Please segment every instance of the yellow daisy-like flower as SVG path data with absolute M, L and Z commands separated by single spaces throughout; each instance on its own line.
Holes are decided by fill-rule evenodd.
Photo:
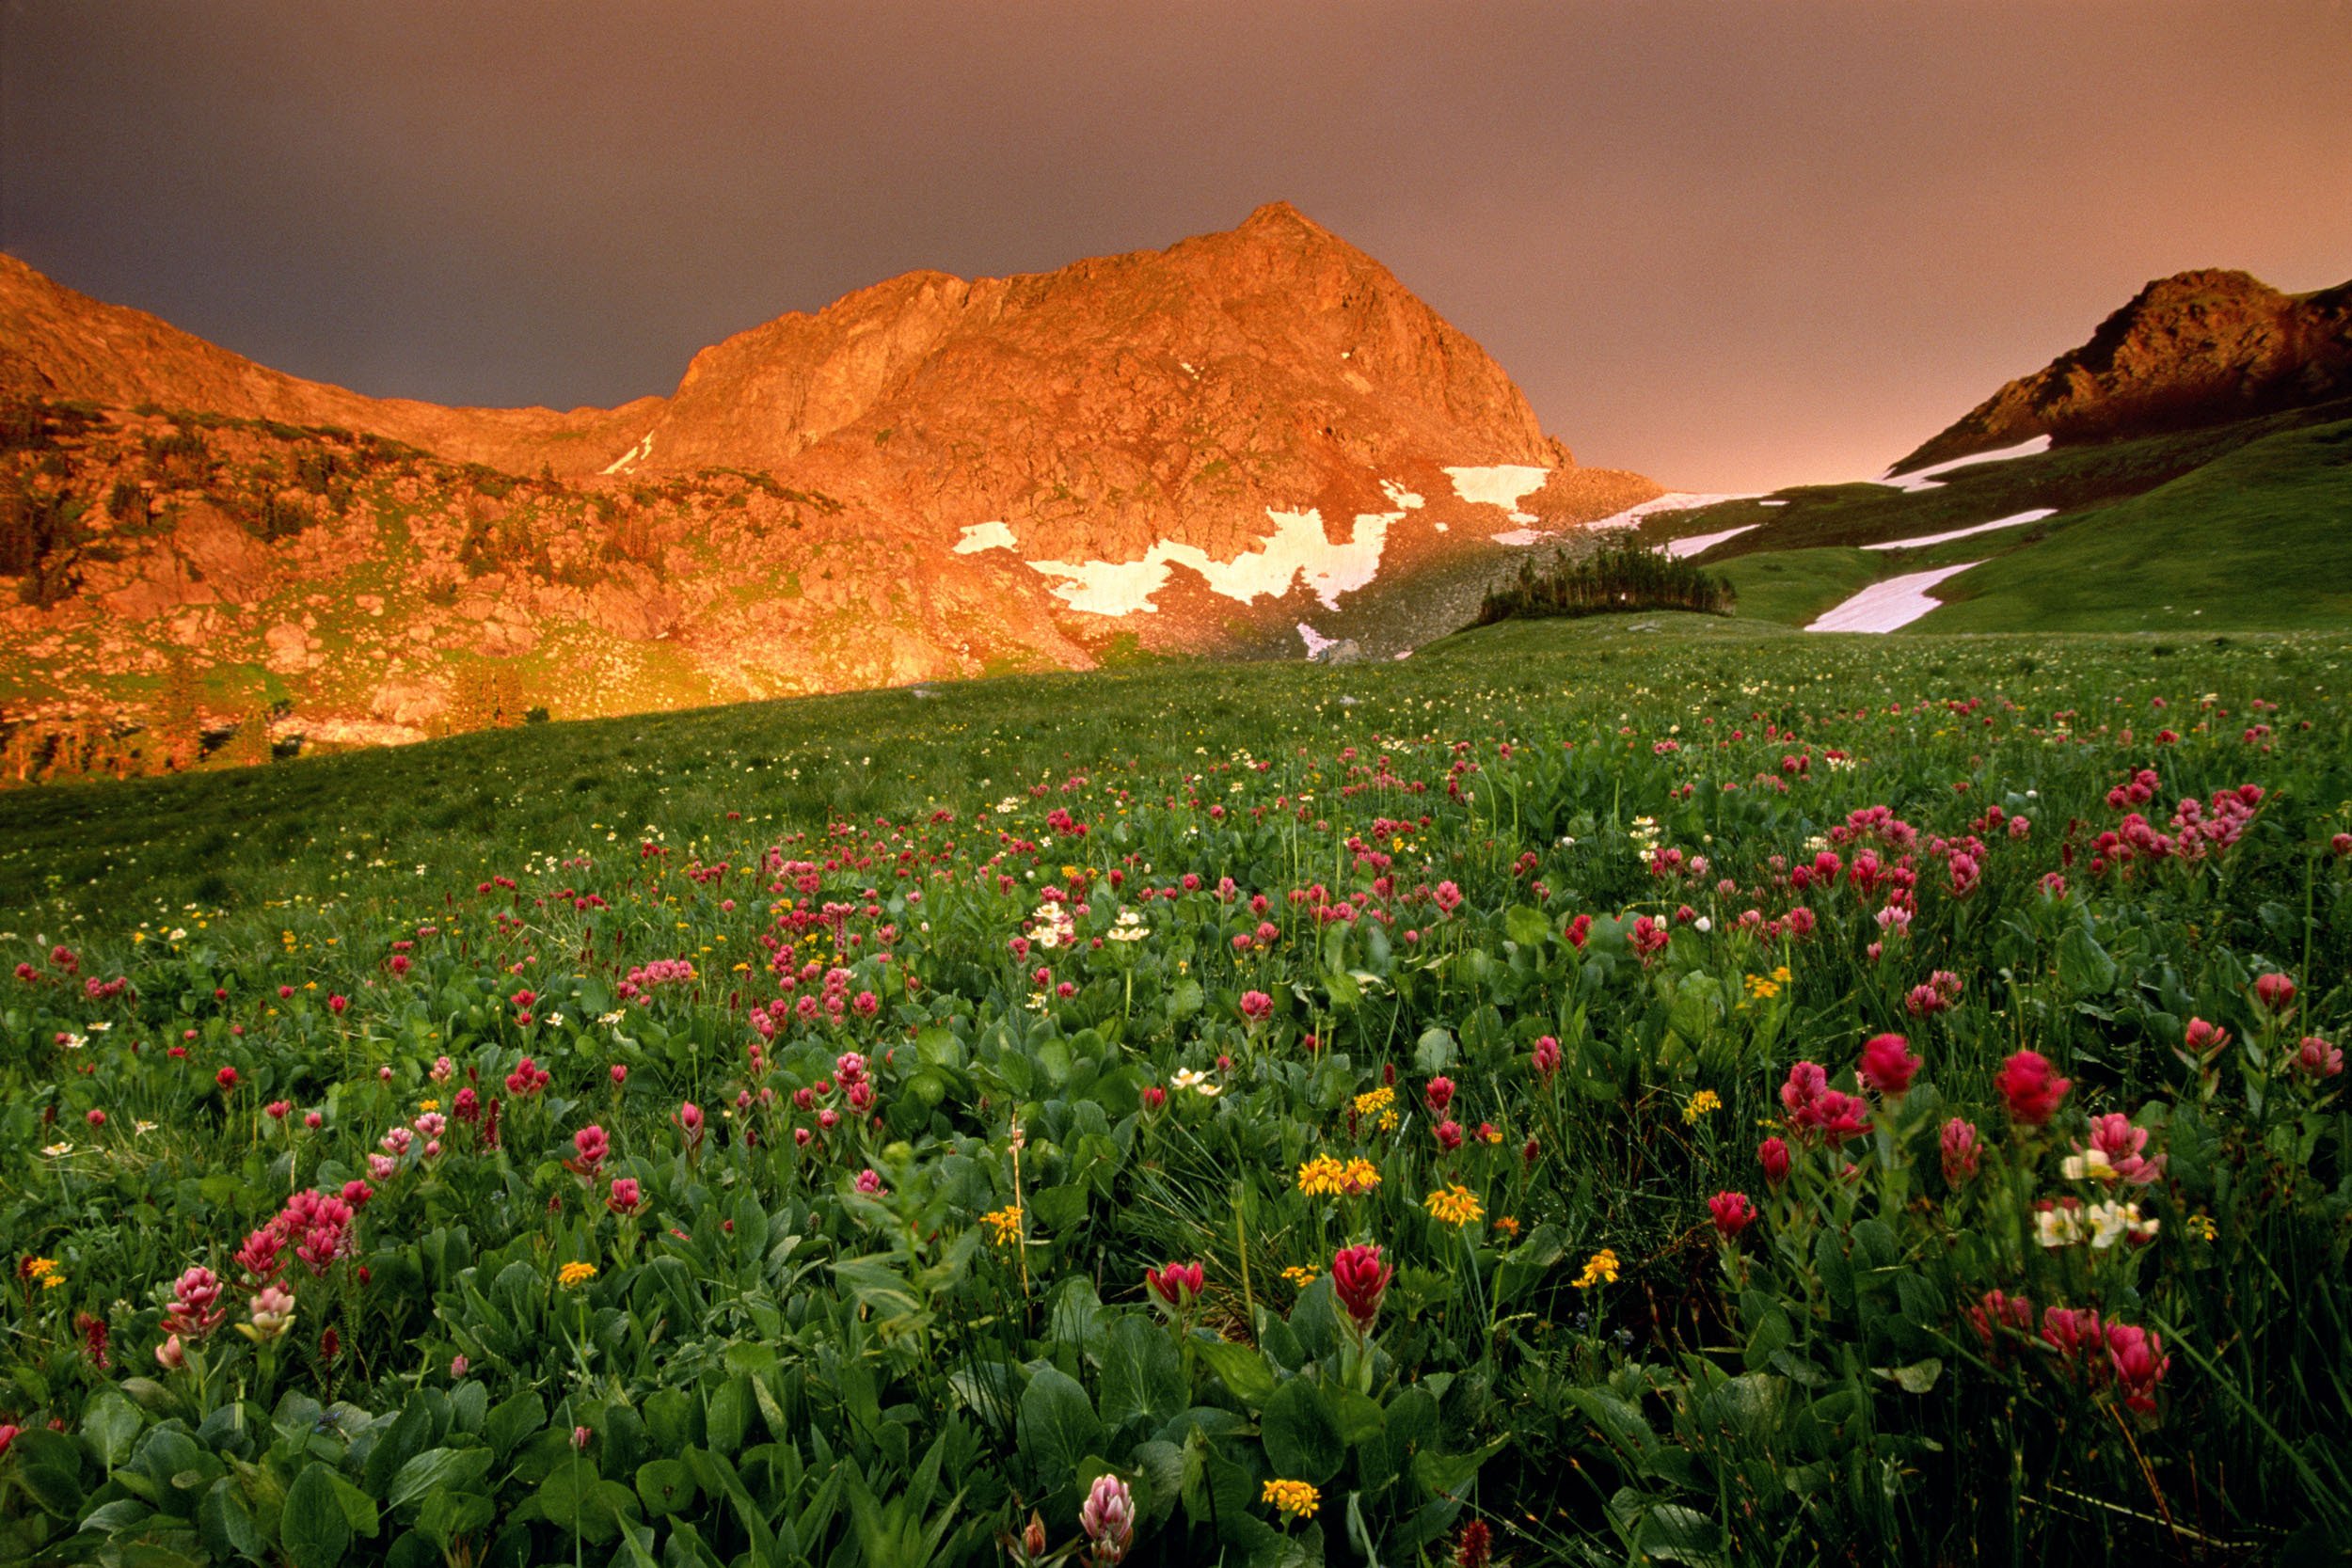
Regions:
M 993 1239 L 998 1245 L 1011 1245 L 1017 1243 L 1021 1234 L 1024 1212 L 1016 1205 L 1009 1205 L 981 1216 L 981 1221 L 993 1231 Z
M 440 1108 L 440 1101 L 434 1098 L 424 1098 L 417 1103 L 421 1113 L 437 1112 Z
M 1353 1108 L 1359 1116 L 1370 1117 L 1390 1109 L 1394 1103 L 1394 1092 L 1392 1088 L 1383 1086 L 1354 1096 Z
M 1283 1268 L 1281 1272 L 1283 1278 L 1296 1289 L 1303 1290 L 1313 1283 L 1319 1276 L 1318 1271 L 1311 1267 L 1294 1265 Z
M 1619 1277 L 1620 1262 L 1613 1250 L 1604 1248 L 1592 1256 L 1585 1264 L 1579 1277 L 1573 1282 L 1576 1289 L 1587 1290 L 1602 1283 L 1615 1283 Z
M 1261 1499 L 1290 1518 L 1311 1517 L 1319 1507 L 1320 1497 L 1318 1489 L 1304 1481 L 1278 1479 L 1264 1481 Z
M 64 1276 L 60 1266 L 53 1258 L 36 1257 L 26 1260 L 22 1270 L 27 1278 L 39 1282 L 44 1290 L 53 1290 L 64 1285 Z
M 1339 1196 L 1345 1191 L 1346 1168 L 1336 1159 L 1327 1154 L 1317 1156 L 1300 1165 L 1297 1177 L 1297 1191 L 1311 1196 Z
M 596 1264 L 578 1260 L 563 1263 L 558 1275 L 558 1284 L 564 1290 L 574 1290 L 598 1275 L 598 1271 Z
M 1713 1090 L 1702 1088 L 1688 1101 L 1682 1111 L 1682 1118 L 1686 1125 L 1695 1125 L 1701 1117 L 1721 1109 L 1722 1103 L 1719 1096 Z
M 2191 1231 L 2207 1243 L 2213 1243 L 2217 1235 L 2217 1227 L 2210 1215 L 2201 1213 L 2188 1216 L 2186 1223 Z
M 1791 972 L 1788 966 L 1777 966 L 1772 973 L 1772 979 L 1782 985 L 1788 984 L 1791 978 Z
M 1384 1134 L 1395 1132 L 1399 1124 L 1399 1113 L 1391 1109 L 1381 1113 L 1377 1122 L 1378 1131 Z
M 1348 1196 L 1357 1196 L 1376 1189 L 1381 1180 L 1378 1169 L 1369 1160 L 1359 1157 L 1349 1160 L 1343 1168 L 1341 1180 L 1344 1193 Z
M 1423 1202 L 1430 1213 L 1442 1223 L 1460 1228 L 1479 1220 L 1484 1215 L 1484 1209 L 1478 1198 L 1468 1188 L 1456 1183 L 1447 1188 L 1430 1193 Z
M 1497 1218 L 1494 1222 L 1495 1230 L 1507 1239 L 1516 1240 L 1521 1227 L 1520 1223 L 1516 1216 L 1504 1215 Z

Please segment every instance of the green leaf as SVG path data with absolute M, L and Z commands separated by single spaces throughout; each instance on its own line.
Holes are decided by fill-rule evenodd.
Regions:
M 1189 1389 L 1179 1353 L 1164 1329 L 1137 1315 L 1128 1314 L 1114 1322 L 1102 1345 L 1100 1413 L 1104 1425 L 1114 1432 L 1132 1419 L 1144 1418 L 1157 1425 L 1185 1407 Z
M 696 1500 L 698 1491 L 689 1467 L 676 1460 L 656 1459 L 640 1466 L 635 1477 L 636 1489 L 648 1513 L 664 1516 L 681 1512 Z
M 1528 906 L 1514 906 L 1505 911 L 1503 922 L 1505 938 L 1523 948 L 1537 948 L 1544 942 L 1549 932 L 1549 923 L 1543 911 Z
M 1893 1369 L 1885 1374 L 1905 1391 L 1914 1394 L 1923 1394 L 1931 1390 L 1939 1379 L 1943 1369 L 1941 1358 L 1931 1357 L 1912 1364 Z
M 456 1537 L 477 1533 L 496 1517 L 496 1507 L 488 1497 L 473 1492 L 448 1492 L 428 1497 L 419 1514 L 418 1530 L 447 1553 Z
M 1751 1334 L 1743 1353 L 1743 1364 L 1751 1371 L 1759 1370 L 1770 1365 L 1773 1356 L 1787 1347 L 1792 1338 L 1792 1327 L 1787 1313 L 1777 1306 L 1773 1306 L 1761 1318 Z
M 125 1461 L 145 1420 L 137 1407 L 119 1390 L 111 1386 L 103 1388 L 91 1401 L 81 1424 L 81 1431 L 108 1469 Z
M 1444 1028 L 1433 1026 L 1421 1035 L 1416 1044 L 1414 1059 L 1417 1068 L 1425 1074 L 1442 1073 L 1453 1063 L 1457 1053 L 1456 1042 L 1453 1034 Z
M 502 1402 L 491 1410 L 484 1422 L 483 1434 L 497 1455 L 502 1459 L 524 1438 L 536 1432 L 545 1424 L 547 1412 L 543 1402 L 537 1393 L 527 1389 Z
M 332 1470 L 324 1464 L 315 1463 L 304 1467 L 287 1492 L 279 1525 L 279 1540 L 296 1568 L 335 1568 L 347 1550 L 353 1534 L 350 1523 L 334 1485 Z
M 395 1509 L 436 1492 L 470 1489 L 486 1475 L 494 1457 L 489 1449 L 477 1448 L 457 1449 L 444 1448 L 426 1450 L 406 1462 L 392 1479 L 386 1501 Z
M 2119 972 L 2115 959 L 2095 940 L 2086 926 L 2070 926 L 2058 943 L 2058 970 L 2060 982 L 2069 991 L 2085 995 L 2104 995 L 2115 988 Z
M 1250 1346 L 1221 1340 L 1212 1343 L 1200 1343 L 1197 1352 L 1242 1404 L 1252 1409 L 1260 1408 L 1275 1390 L 1275 1379 L 1262 1354 Z
M 1104 1447 L 1104 1430 L 1083 1388 L 1066 1374 L 1050 1366 L 1038 1370 L 1022 1394 L 1016 1430 L 1020 1447 L 1036 1461 L 1044 1490 L 1057 1491 L 1072 1482 L 1080 1461 Z
M 1299 1480 L 1321 1485 L 1336 1474 L 1344 1459 L 1344 1447 L 1336 1422 L 1318 1387 L 1305 1377 L 1294 1377 L 1281 1385 L 1264 1405 L 1261 1418 L 1261 1435 L 1274 1477 Z
M 215 1558 L 244 1557 L 256 1561 L 264 1560 L 265 1544 L 240 1488 L 231 1477 L 223 1476 L 209 1488 L 198 1509 L 199 1536 Z
M 1711 1517 L 1687 1506 L 1666 1503 L 1653 1507 L 1644 1519 L 1637 1539 L 1637 1550 L 1652 1560 L 1688 1564 L 1692 1568 L 1724 1568 L 1728 1563 L 1727 1538 L 1721 1525 Z

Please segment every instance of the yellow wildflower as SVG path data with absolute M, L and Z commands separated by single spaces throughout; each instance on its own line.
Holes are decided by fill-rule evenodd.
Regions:
M 1615 1283 L 1619 1277 L 1620 1262 L 1613 1250 L 1603 1248 L 1588 1259 L 1580 1275 L 1573 1283 L 1576 1289 L 1586 1290 L 1601 1283 Z
M 1348 1161 L 1342 1171 L 1342 1181 L 1343 1190 L 1347 1196 L 1357 1196 L 1375 1189 L 1380 1183 L 1380 1175 L 1376 1167 L 1367 1159 L 1357 1157 Z
M 1023 1212 L 1017 1205 L 1009 1205 L 981 1216 L 982 1223 L 990 1227 L 994 1233 L 993 1239 L 999 1245 L 1011 1245 L 1017 1243 L 1021 1234 L 1023 1220 Z
M 1702 1088 L 1687 1101 L 1682 1113 L 1682 1118 L 1686 1125 L 1695 1125 L 1701 1117 L 1720 1109 L 1722 1104 L 1720 1098 L 1713 1090 Z
M 1517 1216 L 1505 1215 L 1497 1218 L 1494 1222 L 1495 1230 L 1507 1239 L 1516 1240 L 1521 1227 Z
M 2201 1213 L 2188 1216 L 2186 1223 L 2191 1231 L 2209 1243 L 2215 1241 L 2217 1235 L 2217 1227 L 2210 1215 Z
M 1320 1497 L 1318 1489 L 1304 1481 L 1277 1479 L 1264 1481 L 1261 1499 L 1292 1518 L 1311 1517 L 1319 1507 Z
M 567 1291 L 576 1289 L 596 1276 L 598 1270 L 595 1264 L 577 1260 L 564 1263 L 559 1271 L 558 1281 L 560 1287 Z
M 40 1283 L 44 1290 L 53 1290 L 60 1287 L 66 1282 L 60 1266 L 53 1258 L 36 1257 L 26 1260 L 22 1269 L 26 1277 Z
M 1335 1158 L 1326 1154 L 1317 1156 L 1300 1165 L 1297 1178 L 1297 1191 L 1311 1196 L 1340 1196 L 1345 1189 L 1345 1167 Z
M 1358 1095 L 1354 1098 L 1353 1107 L 1358 1116 L 1371 1117 L 1391 1108 L 1395 1101 L 1393 1088 L 1383 1086 Z
M 1284 1268 L 1281 1272 L 1283 1278 L 1296 1289 L 1303 1290 L 1313 1283 L 1319 1275 L 1318 1271 L 1311 1267 L 1294 1265 Z
M 1428 1212 L 1442 1223 L 1460 1228 L 1477 1221 L 1483 1216 L 1484 1211 L 1479 1199 L 1466 1187 L 1456 1183 L 1445 1189 L 1430 1193 L 1423 1201 Z
M 418 1106 L 421 1113 L 437 1112 L 440 1108 L 440 1101 L 434 1098 L 426 1098 L 420 1101 Z

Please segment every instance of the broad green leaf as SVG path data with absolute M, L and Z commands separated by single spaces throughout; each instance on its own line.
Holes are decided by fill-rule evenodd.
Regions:
M 1317 1386 L 1306 1377 L 1295 1377 L 1282 1384 L 1265 1402 L 1261 1418 L 1261 1436 L 1272 1474 L 1277 1478 L 1301 1480 L 1320 1486 L 1338 1472 L 1346 1453 L 1335 1418 Z
M 319 1462 L 304 1467 L 287 1492 L 279 1523 L 279 1540 L 296 1568 L 335 1568 L 348 1549 L 353 1532 L 344 1508 L 335 1489 L 331 1468 Z

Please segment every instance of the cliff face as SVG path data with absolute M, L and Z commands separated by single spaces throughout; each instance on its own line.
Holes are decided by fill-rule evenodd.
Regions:
M 2243 272 L 2201 269 L 2153 281 L 2101 325 L 2090 341 L 2032 375 L 2014 381 L 1896 465 L 1899 472 L 2047 435 L 2059 444 L 2089 442 L 2217 423 L 2352 395 L 2352 282 L 2303 297 L 2282 293 Z
M 1659 493 L 1640 476 L 1578 468 L 1497 364 L 1362 252 L 1279 203 L 1232 230 L 1035 276 L 973 280 L 916 272 L 746 331 L 696 354 L 675 391 L 610 409 L 474 409 L 371 397 L 268 370 L 140 312 L 92 301 L 0 257 L 0 400 L 20 410 L 0 462 L 0 573 L 16 577 L 19 604 L 0 612 L 0 677 L 42 702 L 87 706 L 181 654 L 253 668 L 313 709 L 405 724 L 447 709 L 473 661 L 508 660 L 555 712 L 595 712 L 1039 667 L 1083 667 L 1116 647 L 1198 652 L 1303 642 L 1302 622 L 1391 647 L 1423 636 L 1359 623 L 1422 567 L 1483 561 Z

